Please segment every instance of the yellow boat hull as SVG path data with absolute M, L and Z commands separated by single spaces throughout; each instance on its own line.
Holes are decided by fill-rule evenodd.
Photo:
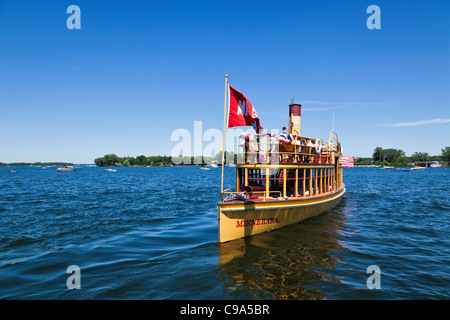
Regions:
M 341 200 L 345 192 L 345 188 L 343 187 L 333 193 L 314 197 L 290 199 L 286 200 L 233 203 L 220 202 L 218 205 L 219 217 L 219 242 L 221 243 L 281 228 L 288 225 L 298 223 L 312 217 L 317 216 L 335 207 Z

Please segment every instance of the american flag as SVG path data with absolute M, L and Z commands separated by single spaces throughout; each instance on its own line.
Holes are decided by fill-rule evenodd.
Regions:
M 347 156 L 343 156 L 340 158 L 340 162 L 343 168 L 344 167 L 353 168 L 354 166 L 354 158 L 352 157 Z

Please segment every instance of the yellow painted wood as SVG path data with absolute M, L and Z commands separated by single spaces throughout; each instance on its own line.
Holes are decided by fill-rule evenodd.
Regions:
M 244 171 L 244 186 L 247 186 L 248 184 L 248 168 L 245 168 Z
M 240 179 L 239 170 L 236 170 L 236 191 L 239 191 L 240 187 Z
M 317 179 L 317 168 L 315 171 L 314 186 L 315 190 L 315 194 L 318 194 L 318 190 Z
M 309 196 L 312 196 L 312 169 L 309 169 Z
M 302 181 L 303 185 L 303 197 L 307 196 L 306 195 L 306 178 L 305 180 L 306 174 L 306 169 L 303 169 L 303 183 Z
M 305 199 L 299 198 L 291 200 L 282 200 L 247 203 L 219 203 L 219 241 L 221 243 L 272 230 L 280 228 L 290 224 L 297 223 L 309 218 L 319 215 L 331 209 L 338 204 L 345 192 L 345 188 L 343 188 L 334 193 L 320 196 L 310 197 Z

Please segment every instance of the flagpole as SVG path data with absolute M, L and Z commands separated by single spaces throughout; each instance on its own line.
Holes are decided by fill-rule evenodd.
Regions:
M 224 113 L 223 132 L 223 139 L 222 158 L 222 168 L 221 187 L 221 196 L 222 198 L 223 190 L 224 170 L 224 165 L 225 145 L 225 139 L 226 121 L 227 97 L 228 81 L 228 77 L 226 73 L 225 78 L 225 89 L 224 108 Z

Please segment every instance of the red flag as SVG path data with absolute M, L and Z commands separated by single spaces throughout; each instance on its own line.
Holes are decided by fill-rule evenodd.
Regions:
M 255 110 L 249 100 L 241 93 L 233 88 L 234 87 L 229 86 L 229 107 L 228 128 L 238 126 L 253 126 L 256 132 L 259 132 L 262 128 L 260 124 L 259 119 Z

